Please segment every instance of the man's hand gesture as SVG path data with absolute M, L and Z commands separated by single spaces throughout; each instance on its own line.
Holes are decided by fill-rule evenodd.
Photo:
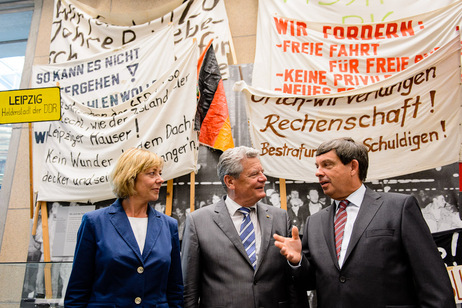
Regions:
M 301 259 L 301 255 L 302 247 L 301 241 L 299 237 L 299 232 L 298 228 L 294 226 L 292 229 L 292 237 L 285 237 L 275 234 L 273 236 L 275 240 L 275 246 L 279 248 L 281 253 L 290 263 L 294 265 L 298 265 Z

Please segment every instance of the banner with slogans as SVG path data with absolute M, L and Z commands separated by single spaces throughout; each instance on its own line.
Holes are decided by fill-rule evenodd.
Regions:
M 253 74 L 252 81 L 252 86 L 268 89 L 272 89 L 269 77 L 271 73 L 269 63 L 276 63 L 272 57 L 273 52 L 268 52 L 276 47 L 271 34 L 274 30 L 274 18 L 294 19 L 301 21 L 309 21 L 308 28 L 311 28 L 311 23 L 330 23 L 338 25 L 343 24 L 349 24 L 358 26 L 362 24 L 376 24 L 379 28 L 374 28 L 386 34 L 387 28 L 380 28 L 382 24 L 409 17 L 414 15 L 418 15 L 445 7 L 453 3 L 460 2 L 453 0 L 431 1 L 412 1 L 390 0 L 377 2 L 363 1 L 314 1 L 294 0 L 288 1 L 278 0 L 260 1 L 258 6 L 257 39 Z M 307 46 L 313 48 L 315 53 L 319 45 Z M 415 29 L 419 29 L 418 20 L 416 20 Z M 325 39 L 317 40 L 312 39 L 321 44 Z M 414 46 L 425 49 L 427 42 L 422 46 Z M 372 45 L 369 51 L 372 55 L 374 51 Z M 398 37 L 395 47 L 401 43 Z M 328 55 L 328 50 L 323 50 L 324 54 Z M 349 45 L 359 43 L 352 41 Z M 403 56 L 397 53 L 395 57 Z M 431 24 L 424 25 L 431 28 Z M 393 32 L 393 28 L 387 30 Z M 293 29 L 297 27 L 296 23 Z
M 258 78 L 268 78 L 271 90 L 289 94 L 308 96 L 323 94 L 331 94 L 363 87 L 383 80 L 414 65 L 452 39 L 460 36 L 457 28 L 462 18 L 462 2 L 430 13 L 384 23 L 349 25 L 310 22 L 279 17 L 272 17 L 271 37 L 266 38 L 272 42 L 271 49 L 264 51 L 271 55 L 271 64 L 264 66 L 270 74 L 261 74 Z
M 447 268 L 453 289 L 455 297 L 455 301 L 457 305 L 462 303 L 462 266 L 452 266 Z
M 434 239 L 442 258 L 444 262 L 447 267 L 449 276 L 452 284 L 455 296 L 456 303 L 462 303 L 462 237 L 460 236 L 462 229 L 458 228 L 456 229 L 449 230 L 441 232 L 432 233 L 433 239 Z
M 67 95 L 87 106 L 97 108 L 106 108 L 115 106 L 131 99 L 142 92 L 153 84 L 157 78 L 171 68 L 174 62 L 174 55 L 166 50 L 172 50 L 174 45 L 173 38 L 173 29 L 170 25 L 154 34 L 121 47 L 85 58 L 56 64 L 40 65 L 32 66 L 32 87 L 44 87 L 59 86 L 62 93 Z
M 370 162 L 368 180 L 381 179 L 420 171 L 452 163 L 458 161 L 460 109 L 460 41 L 456 38 L 413 66 L 392 76 L 385 80 L 363 88 L 329 96 L 282 96 L 278 93 L 249 87 L 243 82 L 236 83 L 235 89 L 245 92 L 250 134 L 253 146 L 260 151 L 260 158 L 266 174 L 274 177 L 315 182 L 315 149 L 323 142 L 334 138 L 349 136 L 368 147 Z
M 137 98 L 159 78 L 172 68 L 174 61 L 174 55 L 164 51 L 173 49 L 173 29 L 170 25 L 152 35 L 115 49 L 96 54 L 86 58 L 61 63 L 45 65 L 34 65 L 32 71 L 31 86 L 35 88 L 60 85 L 62 96 L 70 97 L 76 102 L 92 108 L 111 108 Z M 35 123 L 33 127 L 34 140 L 33 147 L 34 189 L 36 190 L 40 180 L 39 175 L 43 166 L 44 140 L 47 131 L 48 123 Z
M 37 159 L 33 163 L 42 167 L 38 172 L 38 201 L 89 201 L 94 202 L 114 198 L 109 181 L 109 174 L 121 153 L 128 148 L 137 147 L 153 151 L 164 159 L 163 178 L 167 180 L 196 171 L 198 145 L 197 134 L 194 130 L 194 121 L 196 106 L 197 44 L 192 44 L 181 59 L 177 60 L 173 66 L 146 90 L 130 100 L 109 108 L 93 108 L 85 106 L 64 92 L 62 96 L 62 120 L 58 121 L 41 123 L 41 131 L 36 128 L 34 134 L 35 142 L 34 155 Z
M 229 50 L 229 27 L 227 15 L 223 0 L 214 1 L 200 0 L 186 1 L 179 7 L 162 17 L 139 25 L 126 26 L 109 24 L 105 22 L 106 18 L 102 15 L 92 16 L 83 9 L 85 5 L 73 0 L 54 0 L 54 12 L 52 24 L 49 63 L 58 63 L 88 57 L 107 50 L 117 48 L 129 43 L 151 35 L 171 24 L 174 30 L 175 56 L 179 56 L 195 38 L 200 52 L 204 50 L 210 40 L 214 39 L 214 48 L 223 78 L 227 78 L 229 74 L 228 69 L 227 54 Z
M 452 266 L 462 265 L 462 238 L 460 235 L 462 230 L 461 228 L 452 229 L 440 232 L 432 233 L 433 238 L 437 246 L 443 260 L 447 267 Z

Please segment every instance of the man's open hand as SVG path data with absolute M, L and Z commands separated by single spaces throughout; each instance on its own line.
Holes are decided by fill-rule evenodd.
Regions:
M 273 236 L 275 240 L 275 246 L 279 248 L 282 255 L 291 263 L 295 265 L 300 263 L 301 257 L 302 245 L 300 240 L 298 228 L 294 226 L 292 229 L 292 237 L 285 237 L 275 234 Z

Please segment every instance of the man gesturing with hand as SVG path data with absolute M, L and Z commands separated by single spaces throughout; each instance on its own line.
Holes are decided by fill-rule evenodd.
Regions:
M 335 200 L 330 206 L 307 218 L 301 242 L 297 228 L 293 228 L 291 238 L 274 235 L 275 245 L 291 264 L 294 281 L 306 289 L 317 289 L 317 303 L 319 308 L 360 308 L 401 307 L 452 308 L 456 307 L 452 288 L 447 271 L 421 213 L 419 205 L 414 197 L 402 194 L 377 192 L 366 187 L 363 183 L 366 178 L 368 166 L 368 155 L 366 147 L 349 138 L 341 138 L 322 143 L 317 150 L 316 163 L 316 175 L 325 194 Z

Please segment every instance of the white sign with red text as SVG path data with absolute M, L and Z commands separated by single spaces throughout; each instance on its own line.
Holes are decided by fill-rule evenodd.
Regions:
M 288 94 L 308 96 L 315 95 L 328 95 L 364 87 L 381 81 L 414 65 L 454 38 L 459 36 L 457 29 L 462 17 L 462 2 L 430 13 L 383 23 L 349 25 L 309 22 L 305 20 L 297 20 L 276 16 L 271 17 L 271 35 L 268 39 L 272 47 L 264 52 L 271 54 L 271 64 L 263 68 L 270 73 L 261 75 L 259 79 L 269 79 L 261 83 L 268 83 L 271 90 Z
M 252 86 L 271 90 L 275 88 L 273 82 L 275 73 L 282 74 L 280 62 L 287 69 L 287 63 L 298 69 L 305 69 L 313 73 L 317 71 L 330 73 L 326 60 L 339 62 L 333 63 L 332 72 L 338 74 L 359 71 L 361 64 L 349 60 L 369 58 L 390 59 L 396 71 L 412 64 L 415 58 L 430 52 L 441 44 L 443 40 L 452 37 L 455 28 L 449 28 L 460 20 L 460 2 L 452 0 L 436 1 L 404 1 L 394 0 L 377 2 L 343 1 L 309 1 L 295 0 L 289 1 L 275 0 L 265 1 L 258 8 L 257 41 L 252 82 Z M 380 81 L 380 75 L 394 73 L 392 70 L 374 75 L 374 71 L 370 70 L 369 76 L 363 80 L 352 76 L 344 76 L 339 82 L 339 88 L 344 82 L 349 88 Z M 327 93 L 327 85 L 310 90 L 313 96 L 316 92 Z M 378 69 L 387 63 L 371 63 Z M 303 66 L 307 62 L 312 62 L 309 70 Z M 323 75 L 312 77 L 322 79 L 317 83 L 322 83 Z M 454 20 L 449 20 L 450 16 L 454 16 Z M 444 27 L 446 31 L 440 32 Z

